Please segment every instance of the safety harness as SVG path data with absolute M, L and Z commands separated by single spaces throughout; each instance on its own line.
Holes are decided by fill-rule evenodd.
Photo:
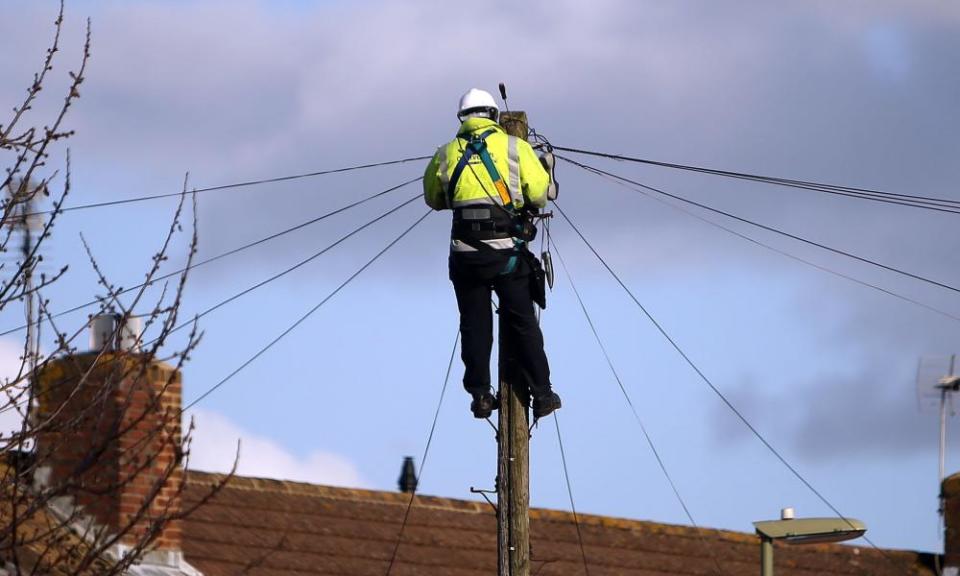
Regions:
M 518 261 L 518 253 L 526 241 L 531 240 L 529 230 L 534 228 L 524 225 L 524 219 L 518 213 L 507 186 L 489 153 L 486 143 L 486 138 L 497 130 L 491 129 L 479 134 L 457 136 L 467 141 L 465 148 L 450 178 L 447 189 L 447 198 L 448 206 L 453 207 L 453 199 L 457 184 L 473 156 L 478 156 L 494 185 L 502 204 L 494 207 L 479 205 L 454 209 L 454 217 L 452 237 L 480 251 L 497 251 L 482 240 L 514 238 L 513 251 L 501 275 L 506 275 L 515 271 Z
M 502 177 L 488 152 L 485 139 L 496 129 L 490 129 L 480 134 L 457 136 L 467 141 L 466 147 L 451 176 L 447 189 L 447 204 L 452 208 L 457 183 L 474 155 L 479 156 L 496 189 L 502 204 L 494 206 L 479 204 L 453 209 L 454 215 L 452 231 L 452 237 L 479 251 L 500 253 L 483 240 L 512 238 L 513 242 L 512 251 L 506 264 L 500 275 L 509 275 L 516 270 L 520 256 L 528 262 L 533 279 L 530 284 L 532 298 L 542 309 L 546 308 L 545 274 L 540 262 L 525 246 L 535 238 L 537 230 L 531 219 L 519 212 Z

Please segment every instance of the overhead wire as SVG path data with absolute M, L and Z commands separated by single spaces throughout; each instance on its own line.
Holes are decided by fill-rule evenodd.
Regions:
M 395 563 L 416 494 L 425 469 L 429 452 L 434 436 L 440 412 L 448 385 L 457 349 L 460 342 L 460 332 L 458 327 L 449 359 L 440 395 L 429 432 L 420 463 L 420 474 L 408 501 L 391 557 L 385 576 L 389 576 Z
M 562 160 L 617 184 L 644 195 L 649 198 L 712 226 L 734 235 L 751 243 L 819 270 L 880 292 L 925 309 L 960 323 L 960 317 L 915 299 L 838 271 L 791 253 L 759 240 L 722 224 L 706 218 L 699 214 L 650 193 L 639 184 L 635 185 L 628 179 L 610 172 L 558 155 L 556 156 Z
M 907 271 L 840 249 L 834 248 L 825 244 L 757 222 L 717 208 L 674 194 L 665 191 L 661 189 L 596 168 L 589 169 L 607 174 L 613 177 L 674 199 L 727 217 L 782 236 L 840 255 L 847 257 L 872 266 L 954 292 L 960 293 L 960 288 Z M 568 158 L 560 158 L 577 166 L 579 163 Z
M 616 382 L 636 421 L 640 427 L 643 435 L 661 471 L 671 488 L 686 517 L 694 527 L 699 527 L 667 468 L 646 427 L 612 360 L 587 308 L 567 266 L 562 254 L 558 248 L 555 240 L 551 238 L 552 249 L 555 251 L 570 285 L 592 333 Z
M 430 156 L 418 156 L 389 161 L 357 165 L 298 174 L 275 177 L 193 189 L 190 193 L 200 193 L 289 181 L 308 178 L 385 166 L 401 164 L 430 158 Z M 25 215 L 27 217 L 47 215 L 55 212 L 59 213 L 135 203 L 180 196 L 182 192 L 175 192 L 93 203 L 89 204 L 64 207 L 50 210 L 33 212 Z
M 747 428 L 787 470 L 824 504 L 842 520 L 849 522 L 846 516 L 828 499 L 775 448 L 765 437 L 723 393 L 680 346 L 664 327 L 640 301 L 612 268 L 593 246 L 556 201 L 554 205 L 567 223 L 607 271 L 627 294 L 630 298 L 662 336 L 686 363 L 723 403 Z M 867 537 L 863 536 L 864 540 L 877 550 L 883 551 L 879 548 Z
M 559 421 L 556 410 L 553 413 L 555 426 L 568 497 L 570 504 L 577 536 L 577 540 L 582 562 L 586 576 L 590 576 L 582 534 L 579 516 L 577 510 L 574 497 L 564 448 L 561 435 Z M 549 229 L 548 218 L 544 218 L 541 223 L 541 227 L 543 231 L 541 235 L 541 253 L 545 253 L 550 250 L 552 242 Z M 538 327 L 541 323 L 542 319 L 542 311 L 539 307 L 535 307 L 535 311 Z M 533 425 L 536 426 L 538 420 L 536 418 Z
M 556 411 L 553 413 L 555 426 L 561 458 L 568 496 L 574 518 L 578 543 L 581 555 L 582 563 L 586 576 L 590 576 L 580 524 L 571 484 L 566 457 L 560 430 L 559 419 Z
M 428 210 L 359 268 L 318 303 L 301 316 L 292 324 L 226 376 L 208 389 L 182 409 L 180 413 L 185 412 L 212 394 L 260 357 L 305 321 L 314 313 L 331 299 L 402 239 L 432 213 L 432 210 Z
M 591 331 L 617 384 L 655 459 L 661 472 L 667 481 L 673 493 L 689 522 L 693 526 L 702 542 L 706 545 L 701 529 L 680 492 L 664 461 L 639 413 L 618 372 L 598 331 L 567 266 L 562 254 L 559 250 L 554 239 L 550 236 L 548 241 L 557 256 Z M 718 560 L 713 558 L 717 569 L 720 573 L 725 573 Z
M 368 221 L 339 238 L 329 245 L 281 271 L 242 290 L 195 315 L 191 320 L 183 322 L 169 331 L 172 333 L 192 324 L 197 320 L 222 307 L 302 267 L 330 251 L 332 249 L 368 227 L 394 213 L 418 199 L 421 195 L 417 194 Z
M 621 379 L 584 303 L 563 257 L 558 248 L 550 230 L 549 219 L 545 218 L 542 223 L 541 252 L 556 252 L 561 265 L 597 343 L 614 377 L 660 468 L 685 514 L 703 544 L 707 545 L 702 532 L 669 472 Z M 574 500 L 557 415 L 554 411 L 555 424 L 569 499 L 573 513 L 585 574 L 589 576 L 586 557 L 579 520 Z M 533 137 L 550 148 L 550 142 L 544 137 L 531 130 Z M 712 557 L 719 574 L 726 574 L 717 559 Z
M 417 194 L 359 226 L 317 252 L 278 273 L 272 275 L 267 278 L 240 291 L 204 310 L 192 318 L 173 327 L 167 332 L 168 336 L 182 329 L 192 325 L 198 320 L 220 308 L 300 268 L 324 254 L 366 228 L 407 206 L 420 196 Z M 0 415 L 11 408 L 10 406 L 0 408 Z M 51 393 L 54 389 L 54 385 L 40 394 Z M 155 343 L 156 339 L 142 344 L 148 346 Z M 331 296 L 341 289 L 345 285 L 341 285 Z
M 195 262 L 188 266 L 156 277 L 147 282 L 117 291 L 116 297 L 170 278 L 199 267 L 219 260 L 265 243 L 304 228 L 393 192 L 423 179 L 421 176 L 390 187 L 366 197 L 293 226 L 282 230 L 209 258 Z M 100 303 L 99 298 L 86 303 L 52 314 L 50 318 L 57 318 Z M 0 336 L 8 335 L 25 329 L 29 326 L 26 324 L 0 332 Z
M 552 146 L 557 150 L 579 154 L 681 170 L 799 189 L 814 191 L 866 200 L 950 213 L 960 213 L 960 200 L 896 193 L 867 188 L 854 187 L 801 180 L 706 168 L 697 166 L 671 163 L 615 154 L 591 151 L 582 149 L 558 146 Z

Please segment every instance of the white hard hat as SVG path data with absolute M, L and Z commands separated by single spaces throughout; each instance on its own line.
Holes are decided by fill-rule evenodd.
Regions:
M 499 109 L 492 95 L 488 92 L 480 89 L 472 88 L 461 97 L 459 102 L 458 117 L 462 119 L 473 114 L 485 115 L 496 121 L 499 114 Z

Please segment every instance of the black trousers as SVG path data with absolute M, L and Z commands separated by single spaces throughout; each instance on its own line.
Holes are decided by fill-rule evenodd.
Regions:
M 461 354 L 465 367 L 463 386 L 470 393 L 487 391 L 490 387 L 490 361 L 493 339 L 493 326 L 491 296 L 492 289 L 498 294 L 501 338 L 507 338 L 509 349 L 513 351 L 529 378 L 530 394 L 536 398 L 551 392 L 549 366 L 544 350 L 543 337 L 536 318 L 530 288 L 530 267 L 522 256 L 518 258 L 517 268 L 510 274 L 502 274 L 513 251 L 496 252 L 478 251 L 474 252 L 452 252 L 449 259 L 450 277 L 454 287 L 460 312 Z

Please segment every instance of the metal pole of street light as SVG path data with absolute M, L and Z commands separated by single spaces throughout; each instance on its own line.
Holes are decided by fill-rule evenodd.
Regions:
M 774 555 L 773 548 L 773 539 L 765 537 L 761 537 L 761 576 L 774 576 L 774 566 L 773 559 Z

